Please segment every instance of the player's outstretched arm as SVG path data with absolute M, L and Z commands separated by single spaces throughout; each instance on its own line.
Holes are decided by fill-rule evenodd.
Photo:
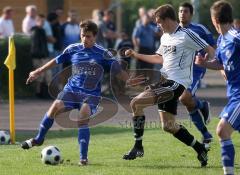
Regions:
M 199 55 L 196 56 L 195 63 L 196 64 L 202 67 L 203 67 L 214 70 L 223 70 L 223 65 L 219 63 L 220 62 L 216 59 L 215 58 L 209 61 L 208 61 L 209 59 L 208 54 L 204 54 L 206 55 L 204 57 L 199 54 Z
M 146 82 L 147 78 L 143 75 L 139 75 L 135 77 L 133 77 L 129 76 L 129 75 L 126 71 L 122 70 L 118 75 L 117 73 L 117 78 L 125 82 L 127 87 L 132 86 L 136 86 L 141 84 L 145 82 Z
M 162 56 L 156 54 L 154 55 L 150 55 L 140 54 L 131 49 L 129 49 L 125 51 L 125 55 L 128 57 L 133 57 L 140 60 L 150 63 L 155 64 L 163 64 L 163 60 Z
M 26 84 L 28 84 L 37 79 L 41 74 L 43 72 L 57 65 L 56 61 L 54 60 L 56 59 L 53 59 L 51 60 L 42 66 L 33 71 L 29 73 L 29 76 L 26 82 Z
M 208 54 L 207 55 L 208 60 L 211 60 L 215 59 L 215 50 L 212 46 L 208 45 L 205 49 L 204 47 L 204 51 Z

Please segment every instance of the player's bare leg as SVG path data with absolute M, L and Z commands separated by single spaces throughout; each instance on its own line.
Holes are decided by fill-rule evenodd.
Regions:
M 38 134 L 35 138 L 32 138 L 21 143 L 21 147 L 24 149 L 29 149 L 33 147 L 34 146 L 39 146 L 43 144 L 45 136 L 47 132 L 52 126 L 54 122 L 54 119 L 57 115 L 65 110 L 63 101 L 59 100 L 55 100 L 52 104 L 47 112 L 44 116 L 40 124 L 40 126 Z
M 206 126 L 209 123 L 210 119 L 210 106 L 208 102 L 207 101 L 199 100 L 198 98 L 194 98 L 191 93 L 187 90 L 186 89 L 182 95 L 181 95 L 179 99 L 183 105 L 185 105 L 189 113 L 190 117 L 197 129 L 201 132 L 202 136 L 202 141 L 205 145 L 208 149 L 209 148 L 209 144 L 212 140 L 213 138 L 211 134 L 208 130 Z
M 79 111 L 78 126 L 79 126 L 78 133 L 78 140 L 80 152 L 80 158 L 79 165 L 83 166 L 88 165 L 88 148 L 90 137 L 90 130 L 88 126 L 89 121 L 91 113 L 91 109 L 89 105 L 86 103 L 84 103 L 81 107 L 80 111 Z
M 161 110 L 160 114 L 160 118 L 162 125 L 163 130 L 170 133 L 171 134 L 176 138 L 185 144 L 192 147 L 197 153 L 198 155 L 197 157 L 200 162 L 202 167 L 206 166 L 207 164 L 208 157 L 207 154 L 208 150 L 205 148 L 204 144 L 202 144 L 195 139 L 194 136 L 191 135 L 186 128 L 182 125 L 177 124 L 175 120 L 175 116 L 172 114 L 168 112 L 162 112 Z
M 234 174 L 234 166 L 235 150 L 231 137 L 232 134 L 234 130 L 232 126 L 231 126 L 229 122 L 222 118 L 219 122 L 217 127 L 216 130 L 217 135 L 218 135 L 221 146 L 221 152 L 222 162 L 224 173 L 225 174 Z
M 142 157 L 144 155 L 144 151 L 142 143 L 142 139 L 144 132 L 145 116 L 143 110 L 145 108 L 172 98 L 173 94 L 173 92 L 172 91 L 168 89 L 155 84 L 154 87 L 149 87 L 143 92 L 137 96 L 131 101 L 130 105 L 133 112 L 133 129 L 134 133 L 135 143 L 133 147 L 128 153 L 123 156 L 123 159 L 128 160 L 132 160 L 138 157 Z

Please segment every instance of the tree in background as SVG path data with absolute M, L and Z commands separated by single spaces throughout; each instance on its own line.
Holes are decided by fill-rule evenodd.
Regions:
M 127 33 L 131 35 L 133 29 L 135 24 L 135 22 L 138 18 L 138 8 L 142 6 L 143 6 L 147 9 L 151 8 L 155 8 L 161 5 L 166 4 L 172 4 L 177 10 L 180 3 L 185 2 L 185 1 L 190 2 L 192 1 L 190 0 L 177 0 L 179 1 L 171 0 L 122 0 L 123 10 L 122 16 L 123 22 L 123 27 Z M 198 0 L 200 1 L 199 14 L 199 22 L 207 26 L 211 32 L 213 32 L 217 37 L 217 34 L 211 22 L 210 15 L 210 9 L 211 5 L 217 0 Z M 232 5 L 233 6 L 233 10 L 234 18 L 239 18 L 240 16 L 240 11 L 236 8 L 240 7 L 240 1 L 238 0 L 228 0 Z

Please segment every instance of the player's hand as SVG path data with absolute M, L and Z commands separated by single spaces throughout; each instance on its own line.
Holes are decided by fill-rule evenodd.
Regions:
M 128 57 L 134 57 L 135 51 L 132 49 L 127 49 L 125 52 L 125 56 Z
M 131 77 L 127 80 L 126 85 L 127 87 L 131 87 L 143 84 L 144 83 L 149 80 L 149 78 L 144 76 L 145 75 L 139 75 L 135 77 Z
M 205 67 L 208 59 L 208 54 L 206 53 L 204 57 L 199 53 L 196 55 L 195 61 L 195 65 L 196 64 L 202 67 Z
M 37 69 L 29 73 L 29 76 L 26 82 L 26 84 L 28 84 L 35 80 L 40 76 L 41 72 L 39 69 Z

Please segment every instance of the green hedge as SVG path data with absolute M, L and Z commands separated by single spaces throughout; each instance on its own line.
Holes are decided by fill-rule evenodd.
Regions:
M 32 69 L 32 62 L 30 54 L 30 38 L 22 35 L 15 35 L 14 38 L 16 49 L 16 68 L 14 72 L 15 88 L 15 96 L 18 97 L 28 97 L 33 95 L 34 93 L 33 88 L 30 86 L 26 86 L 25 83 L 27 77 L 29 73 Z M 8 39 L 1 39 L 0 42 L 0 96 L 3 98 L 8 98 L 8 70 L 6 66 L 5 67 L 4 62 L 8 54 Z

